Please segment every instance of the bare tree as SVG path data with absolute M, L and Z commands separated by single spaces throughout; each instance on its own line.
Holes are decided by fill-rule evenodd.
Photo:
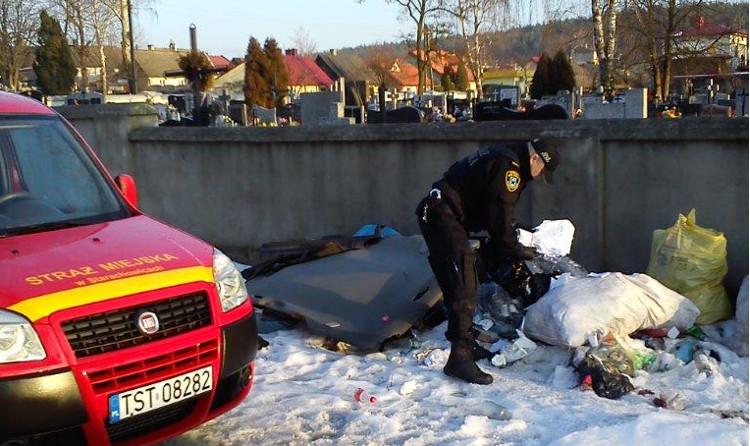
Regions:
M 296 30 L 292 42 L 295 48 L 299 54 L 304 55 L 308 55 L 317 52 L 317 44 L 310 36 L 309 32 L 303 27 L 299 26 Z
M 377 44 L 370 47 L 364 58 L 364 62 L 372 72 L 379 85 L 388 88 L 394 87 L 394 80 L 390 73 L 397 56 L 392 46 L 384 44 Z
M 628 11 L 632 12 L 633 22 L 628 24 L 628 30 L 633 37 L 630 51 L 638 55 L 648 61 L 654 92 L 654 98 L 664 100 L 669 92 L 673 61 L 678 57 L 704 54 L 718 41 L 719 35 L 713 42 L 706 42 L 702 45 L 691 48 L 677 48 L 674 43 L 674 36 L 686 23 L 690 17 L 698 12 L 703 2 L 702 0 L 629 0 L 632 8 Z
M 424 37 L 425 25 L 430 17 L 439 11 L 440 5 L 442 0 L 385 0 L 390 3 L 395 3 L 401 6 L 403 14 L 414 23 L 416 29 L 412 44 L 416 55 L 418 75 L 418 94 L 421 94 L 424 90 L 427 69 L 429 65 L 429 61 L 425 54 L 424 41 Z M 361 3 L 365 0 L 357 0 Z
M 109 7 L 120 23 L 121 35 L 122 61 L 123 69 L 128 70 L 130 69 L 132 63 L 134 63 L 131 58 L 131 41 L 132 25 L 130 22 L 131 15 L 129 9 L 130 4 L 132 0 L 108 0 Z M 135 78 L 131 81 L 135 82 Z
M 112 26 L 116 19 L 114 12 L 101 0 L 92 0 L 92 5 L 91 24 L 94 35 L 94 41 L 98 48 L 99 61 L 101 70 L 100 74 L 101 92 L 105 95 L 108 93 L 109 85 L 107 73 L 108 69 L 108 60 L 104 49 L 106 44 L 114 40 L 117 31 Z
M 90 26 L 91 20 L 91 5 L 89 0 L 56 0 L 52 2 L 54 7 L 59 11 L 58 15 L 63 19 L 63 29 L 72 43 L 72 52 L 76 55 L 78 67 L 80 71 L 81 82 L 78 88 L 83 91 L 88 90 L 88 67 L 90 60 L 89 56 L 94 37 Z
M 441 11 L 450 15 L 456 19 L 465 47 L 469 67 L 476 82 L 478 97 L 482 98 L 482 82 L 485 66 L 484 48 L 491 43 L 492 32 L 497 30 L 498 24 L 503 23 L 501 17 L 505 20 L 510 20 L 507 12 L 510 8 L 509 0 L 446 0 L 440 8 Z
M 131 33 L 134 33 L 134 25 L 130 21 L 131 12 L 150 10 L 149 6 L 153 0 L 101 0 L 104 5 L 111 11 L 120 27 L 120 31 L 122 55 L 122 69 L 129 70 L 133 62 L 131 59 Z
M 10 89 L 19 90 L 19 72 L 25 63 L 30 63 L 26 56 L 30 53 L 30 46 L 34 39 L 38 25 L 38 4 L 33 0 L 0 0 L 0 76 Z
M 432 17 L 431 23 L 425 25 L 425 29 L 423 35 L 423 51 L 427 60 L 427 64 L 425 69 L 429 72 L 425 74 L 425 83 L 424 88 L 434 89 L 433 74 L 433 66 L 432 62 L 433 54 L 439 54 L 442 52 L 440 42 L 449 38 L 452 36 L 452 24 L 445 21 L 443 15 L 437 15 Z
M 609 99 L 613 99 L 615 90 L 614 69 L 615 52 L 616 48 L 617 14 L 617 0 L 591 0 L 593 25 L 594 29 L 594 43 L 600 65 L 600 84 L 603 88 L 605 96 Z

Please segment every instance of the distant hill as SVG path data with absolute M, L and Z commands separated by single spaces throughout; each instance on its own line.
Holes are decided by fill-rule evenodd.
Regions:
M 567 51 L 572 47 L 583 46 L 593 47 L 592 26 L 590 16 L 571 19 L 552 21 L 548 23 L 514 28 L 509 30 L 495 33 L 488 48 L 489 63 L 499 65 L 513 63 L 524 65 L 533 57 L 545 51 L 551 55 L 561 48 Z M 738 29 L 748 30 L 748 1 L 736 1 L 734 2 L 704 4 L 701 12 L 708 21 L 721 24 Z M 463 48 L 457 36 L 440 41 L 442 49 L 460 52 Z M 342 48 L 341 52 L 352 52 L 366 58 L 375 45 L 366 45 L 352 48 Z M 384 44 L 398 54 L 406 54 L 409 48 L 403 41 Z

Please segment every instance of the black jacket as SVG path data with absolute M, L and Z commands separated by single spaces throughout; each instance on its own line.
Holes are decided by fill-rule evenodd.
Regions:
M 488 250 L 497 256 L 519 256 L 525 248 L 518 242 L 515 232 L 515 206 L 521 193 L 531 179 L 527 142 L 517 144 L 483 148 L 453 164 L 433 186 L 441 190 L 443 199 L 447 202 L 460 222 L 468 232 L 477 232 L 486 230 L 490 237 Z

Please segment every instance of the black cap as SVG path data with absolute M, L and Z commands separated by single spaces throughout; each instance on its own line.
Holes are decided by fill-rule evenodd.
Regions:
M 544 163 L 545 167 L 543 171 L 544 179 L 546 183 L 551 184 L 553 183 L 553 173 L 560 163 L 560 158 L 556 143 L 549 139 L 540 138 L 530 141 L 533 147 Z

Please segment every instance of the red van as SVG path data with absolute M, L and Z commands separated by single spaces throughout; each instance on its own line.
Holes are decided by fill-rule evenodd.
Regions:
M 79 134 L 57 113 L 31 98 L 0 92 L 0 443 L 14 439 L 13 444 L 116 445 L 145 445 L 173 437 L 235 407 L 246 397 L 252 385 L 258 332 L 252 306 L 242 278 L 232 261 L 218 250 L 196 238 L 142 214 L 138 209 L 134 180 L 124 174 L 113 180 Z

